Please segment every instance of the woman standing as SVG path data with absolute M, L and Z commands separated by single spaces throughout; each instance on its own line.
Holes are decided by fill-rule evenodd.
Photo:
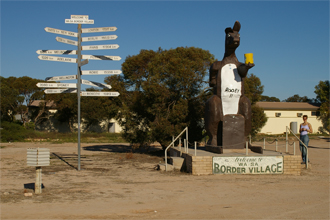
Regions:
M 311 124 L 307 122 L 308 117 L 307 115 L 303 115 L 303 120 L 304 122 L 300 124 L 300 130 L 299 128 L 300 136 L 300 140 L 308 147 L 309 140 L 308 133 L 308 132 L 311 133 L 313 132 Z M 302 164 L 305 164 L 306 162 L 307 150 L 300 142 L 300 149 L 302 153 L 302 160 L 303 160 Z M 309 163 L 309 160 L 308 161 Z

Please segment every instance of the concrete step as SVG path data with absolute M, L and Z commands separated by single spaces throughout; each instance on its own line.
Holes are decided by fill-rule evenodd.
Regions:
M 178 157 L 171 157 L 170 160 L 170 165 L 171 163 L 174 167 L 174 169 L 178 169 L 180 170 L 184 161 L 184 158 Z
M 167 171 L 173 171 L 174 170 L 174 166 L 170 164 L 167 164 Z M 165 163 L 163 164 L 158 164 L 159 170 L 165 171 Z

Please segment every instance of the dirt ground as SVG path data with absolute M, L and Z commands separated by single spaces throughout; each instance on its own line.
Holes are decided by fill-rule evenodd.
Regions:
M 77 171 L 77 144 L 69 143 L 60 144 L 42 143 L 1 143 L 1 219 L 175 219 L 329 219 L 329 138 L 310 140 L 309 149 L 311 164 L 309 170 L 304 170 L 300 176 L 282 175 L 221 175 L 195 176 L 177 171 L 167 172 L 156 170 L 155 166 L 161 161 L 163 162 L 164 155 L 155 148 L 151 154 L 132 152 L 126 144 L 82 144 L 81 171 Z M 32 188 L 36 175 L 35 168 L 26 165 L 26 149 L 38 147 L 49 148 L 51 153 L 51 165 L 42 168 L 42 179 L 44 187 L 41 194 L 34 194 Z M 23 196 L 29 191 L 33 196 Z

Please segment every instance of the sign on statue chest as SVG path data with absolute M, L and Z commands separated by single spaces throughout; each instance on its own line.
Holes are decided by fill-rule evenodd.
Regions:
M 239 101 L 241 94 L 241 85 L 242 81 L 241 78 L 238 73 L 236 65 L 231 63 L 232 64 L 227 64 L 221 68 L 221 95 L 222 105 L 223 115 L 232 114 L 237 114 L 238 111 Z

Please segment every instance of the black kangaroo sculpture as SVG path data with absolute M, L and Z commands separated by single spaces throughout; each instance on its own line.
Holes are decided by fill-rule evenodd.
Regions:
M 237 20 L 232 28 L 229 27 L 225 29 L 226 36 L 225 41 L 225 53 L 222 61 L 214 62 L 209 69 L 210 79 L 209 83 L 213 90 L 214 95 L 207 100 L 205 108 L 205 126 L 209 139 L 206 146 L 216 147 L 222 150 L 210 150 L 221 154 L 223 148 L 235 148 L 237 149 L 246 147 L 244 143 L 251 130 L 251 104 L 249 99 L 244 94 L 244 81 L 249 69 L 253 67 L 254 63 L 249 63 L 247 64 L 239 62 L 235 54 L 235 50 L 240 44 L 240 36 L 239 31 L 241 27 L 240 23 Z

